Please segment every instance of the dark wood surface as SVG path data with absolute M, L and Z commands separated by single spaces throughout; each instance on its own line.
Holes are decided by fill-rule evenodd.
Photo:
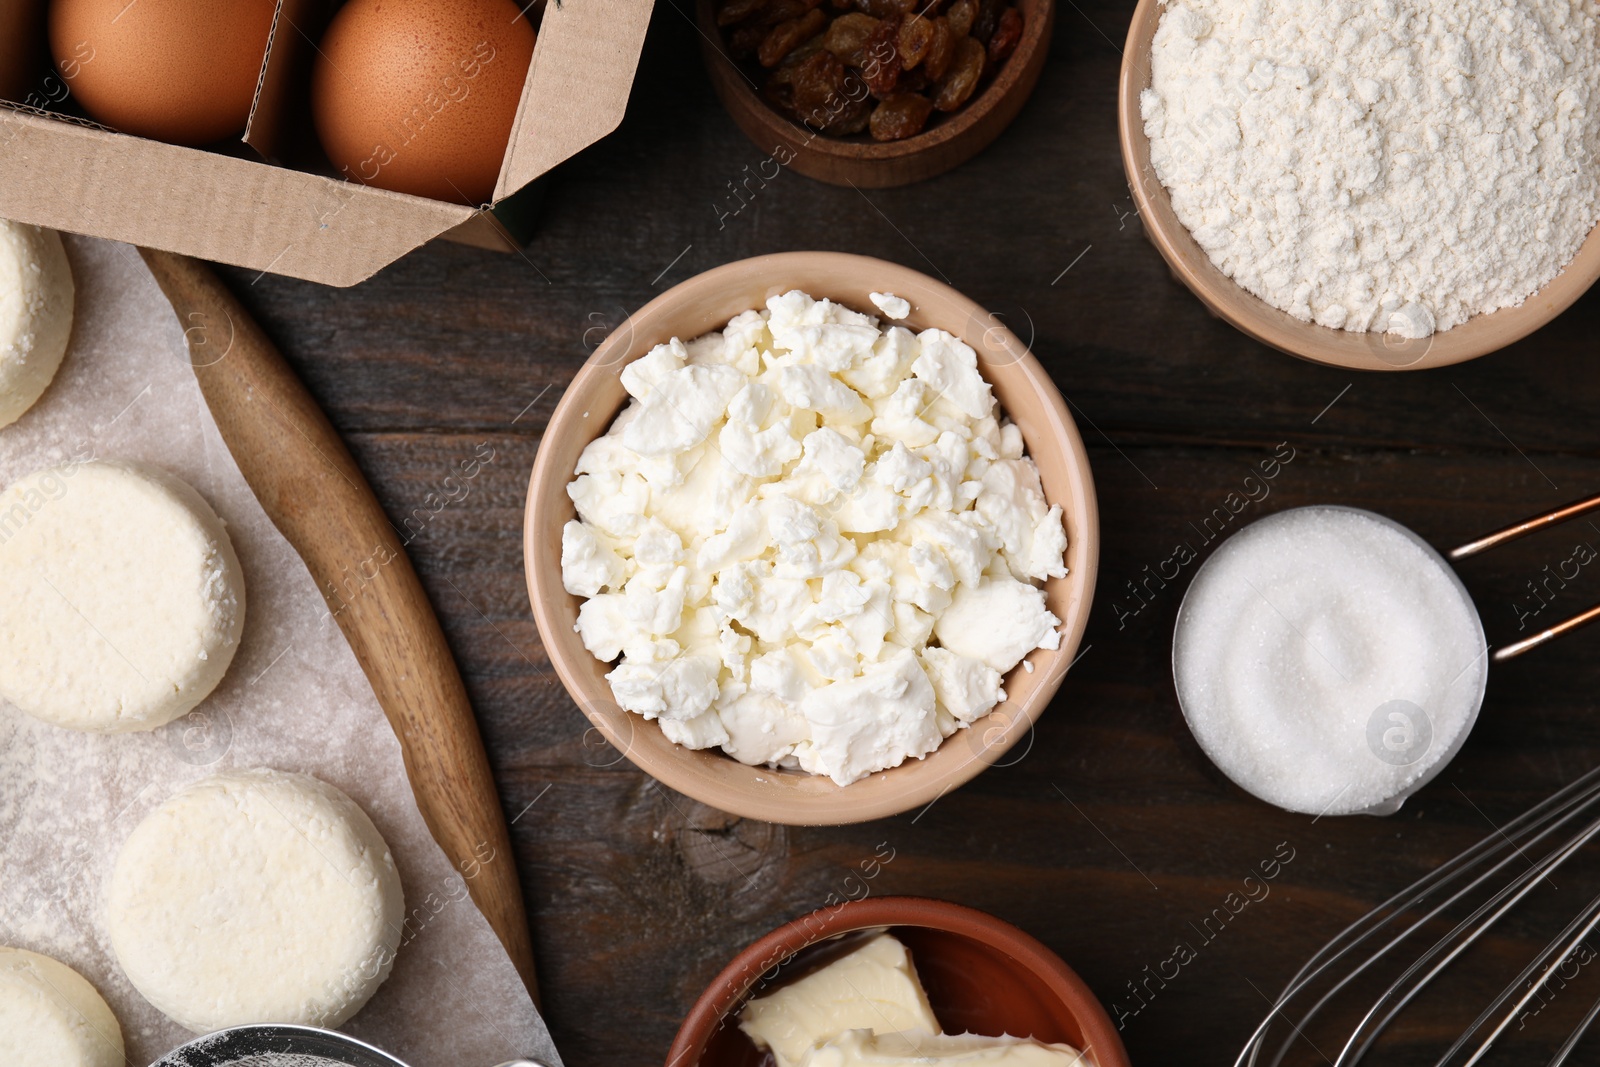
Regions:
M 543 228 L 522 256 L 441 245 L 420 250 L 353 291 L 228 271 L 229 281 L 295 365 L 341 431 L 409 545 L 466 677 L 502 792 L 529 907 L 548 1021 L 572 1067 L 659 1064 L 685 1009 L 734 951 L 777 924 L 820 905 L 885 841 L 895 852 L 870 891 L 943 896 L 1016 922 L 1059 952 L 1123 1018 L 1134 1064 L 1228 1064 L 1278 988 L 1310 952 L 1360 912 L 1598 761 L 1594 662 L 1600 630 L 1580 634 L 1493 671 L 1482 719 L 1459 759 L 1395 818 L 1318 819 L 1280 813 L 1235 790 L 1202 756 L 1181 721 L 1169 675 L 1170 630 L 1188 571 L 1137 613 L 1124 584 L 1160 562 L 1282 441 L 1295 451 L 1267 498 L 1237 521 L 1295 504 L 1338 502 L 1383 510 L 1442 548 L 1600 488 L 1600 290 L 1514 349 L 1459 367 L 1420 374 L 1357 375 L 1301 363 L 1248 342 L 1172 281 L 1132 212 L 1115 142 L 1116 72 L 1131 4 L 1062 4 L 1050 61 L 1034 98 L 1008 133 L 976 160 L 920 186 L 862 194 L 784 173 L 740 202 L 731 193 L 764 159 L 717 105 L 701 66 L 687 0 L 660 0 L 628 120 L 615 135 L 562 168 L 549 184 Z M 1023 756 L 913 815 L 842 829 L 789 829 L 733 820 L 662 789 L 597 740 L 547 668 L 527 604 L 519 546 L 525 485 L 543 426 L 564 385 L 607 329 L 663 288 L 714 265 L 767 251 L 845 249 L 918 266 L 1010 318 L 1069 398 L 1094 458 L 1104 541 L 1100 587 L 1083 654 Z M 1494 643 L 1517 636 L 1519 596 L 1581 541 L 1600 546 L 1600 520 L 1508 547 L 1461 566 Z M 1206 943 L 1194 928 L 1285 841 L 1294 855 L 1270 889 Z M 1586 567 L 1537 618 L 1544 623 L 1600 601 L 1600 567 Z M 1197 956 L 1140 1007 L 1128 989 L 1187 941 Z M 493 456 L 468 479 L 460 463 Z

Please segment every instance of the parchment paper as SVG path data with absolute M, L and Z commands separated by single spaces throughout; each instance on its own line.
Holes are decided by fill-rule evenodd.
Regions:
M 522 1056 L 560 1065 L 545 1027 L 489 924 L 468 897 L 464 872 L 456 871 L 426 830 L 405 776 L 399 746 L 366 680 L 303 563 L 261 510 L 216 429 L 191 370 L 180 322 L 134 249 L 124 244 L 66 237 L 78 292 L 72 346 L 52 386 L 34 410 L 0 433 L 0 485 L 53 463 L 97 457 L 134 459 L 160 466 L 194 485 L 226 522 L 246 575 L 247 615 L 242 644 L 222 685 L 189 716 L 154 732 L 101 737 L 47 726 L 0 702 L 0 942 L 57 957 L 82 973 L 102 992 L 122 1024 L 131 1067 L 149 1063 L 192 1036 L 147 1004 L 122 975 L 103 932 L 102 889 L 121 844 L 146 813 L 186 783 L 224 769 L 264 766 L 313 774 L 343 789 L 368 812 L 392 850 L 403 882 L 409 919 L 392 975 L 369 1004 L 342 1028 L 418 1067 L 488 1067 Z M 512 863 L 484 848 L 483 863 Z

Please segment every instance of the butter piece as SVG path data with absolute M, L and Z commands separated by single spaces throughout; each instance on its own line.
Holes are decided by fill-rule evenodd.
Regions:
M 758 1047 L 771 1051 L 778 1067 L 798 1067 L 815 1045 L 848 1031 L 862 1031 L 866 1034 L 914 1030 L 932 1034 L 940 1029 L 905 946 L 890 934 L 873 938 L 854 951 L 807 976 L 752 1001 L 741 1011 L 739 1027 Z M 855 1060 L 827 1061 L 847 1064 Z
M 918 1032 L 873 1033 L 863 1028 L 848 1031 L 810 1051 L 800 1063 L 800 1067 L 901 1067 L 911 1064 L 980 1067 L 1093 1067 L 1093 1060 L 1067 1044 L 1046 1044 L 1029 1038 L 991 1037 L 974 1034 L 947 1035 Z

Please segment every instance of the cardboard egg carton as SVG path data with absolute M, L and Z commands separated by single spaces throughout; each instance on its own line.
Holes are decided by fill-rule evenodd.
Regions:
M 545 173 L 614 130 L 624 115 L 654 0 L 553 0 L 538 14 L 536 45 L 491 204 L 475 207 L 392 192 L 277 162 L 311 139 L 302 100 L 313 42 L 327 23 L 327 5 L 319 0 L 280 0 L 246 131 L 234 152 L 176 146 L 128 135 L 58 112 L 54 98 L 0 105 L 0 217 L 338 286 L 351 286 L 431 239 L 441 237 L 486 247 L 513 248 L 518 243 L 496 213 L 512 214 L 507 200 Z M 420 88 L 415 112 L 423 122 L 438 102 Z M 51 75 L 63 98 L 70 98 L 70 79 Z

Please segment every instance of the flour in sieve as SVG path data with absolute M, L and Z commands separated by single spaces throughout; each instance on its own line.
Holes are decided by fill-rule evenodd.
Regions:
M 1301 320 L 1353 331 L 1392 332 L 1412 339 L 1454 327 L 1475 314 L 1520 304 L 1569 263 L 1600 216 L 1600 0 L 1187 0 L 1167 5 L 1153 42 L 1151 86 L 1139 99 L 1155 172 L 1170 192 L 1175 213 L 1220 269 L 1248 291 Z
M 169 1054 L 151 1067 L 341 1067 L 340 1061 L 313 1054 L 276 1052 L 236 1054 L 228 1050 L 241 1042 L 224 1030 L 218 1034 L 200 1038 Z

